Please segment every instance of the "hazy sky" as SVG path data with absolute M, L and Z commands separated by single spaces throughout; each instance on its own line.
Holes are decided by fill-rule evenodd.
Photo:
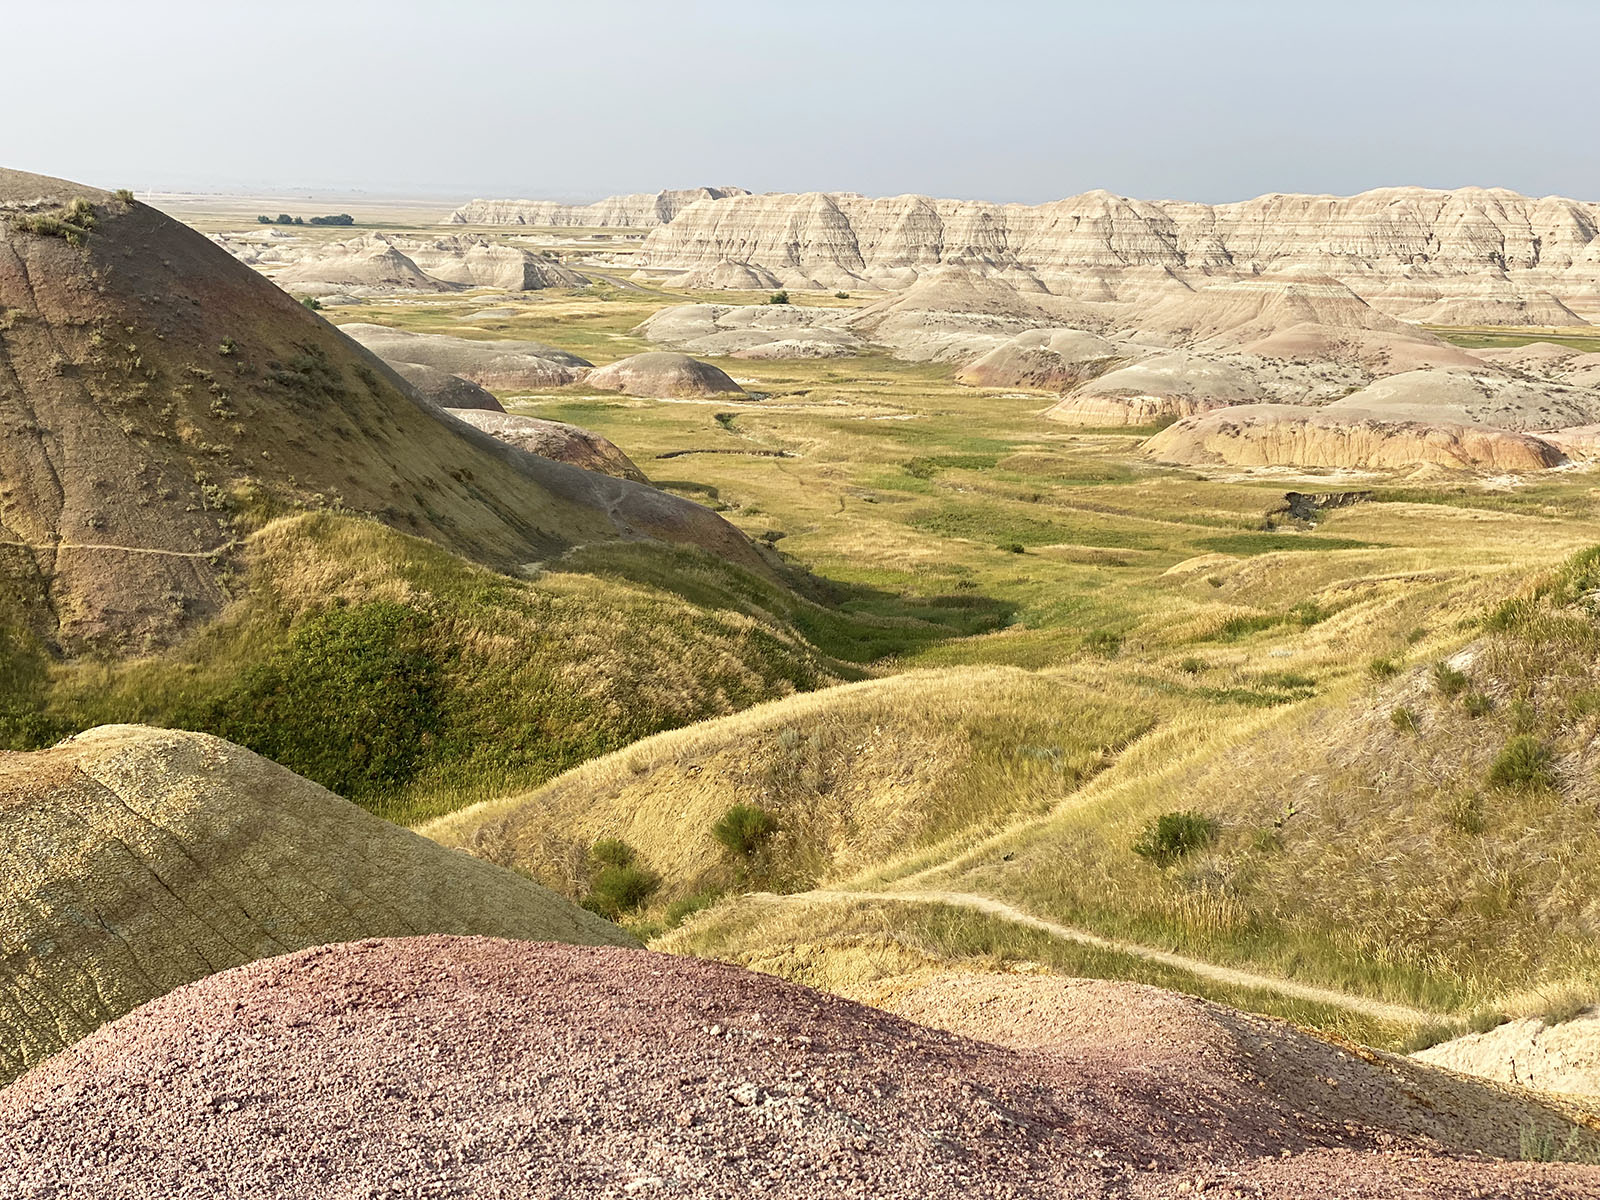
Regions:
M 308 187 L 449 196 L 598 194 L 726 182 L 758 190 L 827 189 L 1040 201 L 1098 187 L 1140 197 L 1226 201 L 1273 191 L 1351 192 L 1386 184 L 1487 185 L 1600 200 L 1600 0 L 1269 0 L 1108 0 L 1098 4 L 1012 0 L 524 0 L 205 0 L 75 0 L 69 5 L 0 0 L 0 37 L 11 45 L 0 81 L 3 164 L 110 187 L 235 189 Z

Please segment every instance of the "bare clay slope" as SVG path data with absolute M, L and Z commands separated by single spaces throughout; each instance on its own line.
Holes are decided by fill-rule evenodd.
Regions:
M 17 609 L 36 634 L 67 649 L 143 647 L 216 612 L 226 597 L 221 580 L 242 517 L 291 506 L 343 505 L 499 568 L 539 559 L 575 543 L 644 535 L 697 543 L 744 562 L 756 561 L 747 541 L 709 511 L 637 485 L 528 456 L 446 418 L 373 356 L 208 240 L 151 208 L 73 183 L 0 171 L 0 569 L 0 613 Z M 80 244 L 29 227 L 79 198 L 91 206 L 93 227 Z
M 99 1026 L 172 989 L 221 969 L 307 946 L 356 938 L 437 932 L 486 934 L 593 944 L 630 944 L 626 933 L 516 875 L 451 851 L 379 819 L 284 768 L 214 736 L 109 725 L 78 736 L 49 751 L 0 755 L 0 1075 L 0 1085 Z
M 257 1197 L 497 1196 L 871 1197 L 876 1200 L 988 1197 L 1176 1197 L 1201 1186 L 1235 1196 L 1412 1198 L 1494 1196 L 1581 1198 L 1600 1195 L 1600 1171 L 1589 1167 L 1522 1165 L 1450 1156 L 1412 1137 L 1309 1117 L 1174 1053 L 1149 1070 L 1128 1038 L 1077 1059 L 973 1040 L 736 967 L 627 950 L 538 945 L 483 939 L 418 938 L 319 948 L 230 971 L 176 992 L 119 1021 L 0 1093 L 0 1188 L 16 1196 L 52 1196 L 63 1177 L 92 1192 L 135 1199 L 172 1196 L 199 1178 L 214 1192 Z

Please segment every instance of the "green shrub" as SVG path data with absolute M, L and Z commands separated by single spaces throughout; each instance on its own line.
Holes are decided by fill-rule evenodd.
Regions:
M 1448 698 L 1454 698 L 1466 690 L 1470 681 L 1465 673 L 1452 667 L 1446 662 L 1441 661 L 1434 664 L 1432 671 L 1432 677 L 1435 688 L 1440 694 Z
M 308 296 L 302 298 L 300 302 L 307 309 L 313 311 L 319 311 L 324 307 L 316 297 Z
M 1492 786 L 1521 791 L 1537 791 L 1548 790 L 1554 786 L 1553 755 L 1549 747 L 1532 736 L 1520 734 L 1511 737 L 1490 766 L 1488 780 Z
M 230 336 L 226 336 L 222 340 L 218 348 L 219 355 L 226 357 L 233 357 L 237 352 L 237 342 Z
M 769 298 L 768 303 L 772 305 L 786 305 L 790 303 L 790 298 L 787 290 L 780 290 L 771 294 Z
M 849 293 L 841 290 L 834 293 L 836 299 L 849 299 Z
M 998 545 L 997 548 L 1012 554 L 1022 555 L 1026 553 L 1026 548 L 1023 544 L 1014 542 Z
M 595 863 L 601 866 L 627 867 L 633 865 L 636 859 L 636 853 L 632 847 L 620 839 L 611 838 L 598 840 L 591 846 L 589 857 Z
M 76 197 L 62 209 L 52 213 L 21 214 L 10 219 L 13 227 L 21 231 L 41 236 L 61 237 L 72 246 L 82 246 L 97 223 L 92 205 L 83 197 Z
M 1194 811 L 1175 811 L 1159 815 L 1148 822 L 1131 847 L 1134 853 L 1160 866 L 1171 865 L 1192 851 L 1209 845 L 1215 838 L 1220 827 L 1213 818 Z
M 712 828 L 712 836 L 720 845 L 739 858 L 750 859 L 764 849 L 779 828 L 779 822 L 773 814 L 756 806 L 736 802 L 730 807 Z
M 661 886 L 661 877 L 654 872 L 638 866 L 604 866 L 591 877 L 589 894 L 584 899 L 583 906 L 613 920 L 642 907 Z
M 124 188 L 115 190 L 114 195 L 117 200 L 128 205 L 135 203 L 135 196 L 131 189 Z

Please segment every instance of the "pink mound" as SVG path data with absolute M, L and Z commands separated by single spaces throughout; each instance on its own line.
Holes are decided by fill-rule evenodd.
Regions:
M 1197 1110 L 1180 1071 L 1129 1072 L 1114 1047 L 1105 1064 L 1075 1064 L 934 1030 L 873 1009 L 725 965 L 634 951 L 430 936 L 317 948 L 225 972 L 172 993 L 115 1022 L 0 1092 L 0 1195 L 151 1198 L 183 1195 L 344 1198 L 404 1196 L 583 1197 L 643 1195 L 916 1198 L 1178 1196 L 1197 1176 L 1272 1197 L 1600 1196 L 1600 1175 L 1585 1168 L 1517 1166 L 1430 1154 L 1411 1144 L 1380 1152 L 1357 1138 L 1306 1140 L 1287 1111 L 1270 1120 Z

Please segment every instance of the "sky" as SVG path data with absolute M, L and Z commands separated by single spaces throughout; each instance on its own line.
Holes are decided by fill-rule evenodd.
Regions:
M 1141 198 L 1224 202 L 1276 191 L 1349 193 L 1387 185 L 1490 186 L 1600 200 L 1600 0 L 1230 0 L 1062 2 L 1039 0 L 453 0 L 75 0 L 67 9 L 30 0 L 0 0 L 0 36 L 13 47 L 0 78 L 0 164 L 113 188 L 232 191 L 316 189 L 434 197 L 531 196 L 589 199 L 615 192 L 733 183 L 757 191 L 842 190 L 1038 202 L 1099 188 Z

